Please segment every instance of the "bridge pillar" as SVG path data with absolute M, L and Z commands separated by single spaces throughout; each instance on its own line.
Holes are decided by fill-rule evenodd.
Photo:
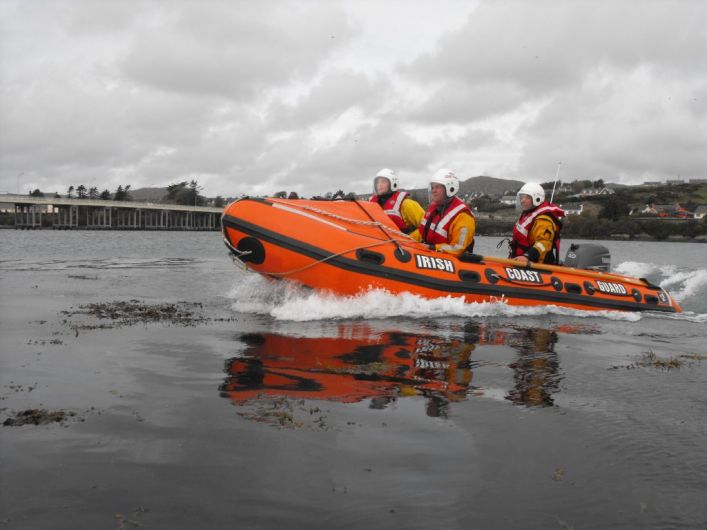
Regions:
M 42 222 L 42 210 L 40 205 L 25 205 L 15 204 L 15 227 L 23 229 L 34 229 L 41 228 Z
M 86 218 L 87 228 L 92 229 L 107 229 L 111 228 L 111 209 L 107 207 L 89 207 L 88 209 Z
M 78 210 L 78 206 L 69 206 L 59 205 L 55 207 L 55 211 L 53 217 L 53 229 L 71 229 L 78 226 L 79 222 Z

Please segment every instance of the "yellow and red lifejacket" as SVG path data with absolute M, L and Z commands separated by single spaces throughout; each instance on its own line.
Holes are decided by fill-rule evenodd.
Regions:
M 511 257 L 521 256 L 527 253 L 532 245 L 528 237 L 532 230 L 533 225 L 536 219 L 541 215 L 547 216 L 553 221 L 556 226 L 555 236 L 552 243 L 554 248 L 547 253 L 544 262 L 547 263 L 558 263 L 560 254 L 560 239 L 559 235 L 562 225 L 561 219 L 565 216 L 565 212 L 558 205 L 545 201 L 533 209 L 521 214 L 513 229 L 513 238 L 511 244 Z
M 419 231 L 423 242 L 430 244 L 443 244 L 448 243 L 448 230 L 453 221 L 460 213 L 465 212 L 473 217 L 473 214 L 469 207 L 462 201 L 458 197 L 454 196 L 441 213 L 436 204 L 432 203 L 426 212 L 419 225 Z
M 394 222 L 400 231 L 407 232 L 408 228 L 406 225 L 401 213 L 401 206 L 403 202 L 409 195 L 406 191 L 396 191 L 389 196 L 382 206 L 385 212 Z M 372 195 L 369 202 L 379 202 L 379 195 Z

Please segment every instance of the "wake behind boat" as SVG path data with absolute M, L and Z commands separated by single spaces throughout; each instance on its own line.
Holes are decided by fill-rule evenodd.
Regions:
M 682 312 L 679 304 L 662 288 L 646 280 L 581 267 L 601 267 L 601 261 L 582 260 L 583 251 L 593 252 L 597 249 L 573 246 L 565 263 L 574 263 L 576 267 L 533 264 L 522 266 L 512 260 L 466 253 L 458 257 L 434 251 L 399 231 L 376 202 L 343 200 L 328 201 L 245 197 L 227 205 L 222 218 L 224 240 L 235 259 L 248 269 L 271 278 L 288 279 L 315 289 L 351 296 L 373 289 L 383 289 L 393 294 L 412 293 L 426 298 L 461 297 L 468 303 L 495 302 L 529 306 L 552 305 L 583 310 L 608 310 Z

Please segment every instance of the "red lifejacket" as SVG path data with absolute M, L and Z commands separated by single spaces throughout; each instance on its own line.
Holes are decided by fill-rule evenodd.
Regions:
M 538 216 L 545 215 L 551 218 L 556 226 L 555 237 L 553 241 L 553 249 L 546 253 L 543 263 L 558 263 L 560 254 L 560 239 L 559 235 L 562 225 L 561 219 L 565 216 L 565 212 L 558 206 L 552 203 L 545 201 L 533 209 L 521 214 L 513 229 L 513 238 L 511 244 L 511 257 L 522 256 L 531 248 L 532 244 L 528 239 L 528 235 L 532 230 L 533 225 Z
M 401 231 L 405 231 L 409 229 L 406 225 L 401 213 L 401 207 L 402 203 L 409 194 L 404 191 L 397 191 L 392 193 L 382 206 L 385 212 L 394 222 Z M 379 198 L 377 194 L 370 197 L 370 202 L 379 202 Z
M 438 211 L 436 203 L 432 203 L 421 220 L 419 227 L 419 231 L 423 242 L 430 244 L 443 244 L 448 243 L 448 230 L 452 222 L 460 213 L 465 212 L 473 217 L 473 214 L 468 206 L 462 201 L 458 197 L 454 196 L 451 201 L 447 204 L 443 212 Z

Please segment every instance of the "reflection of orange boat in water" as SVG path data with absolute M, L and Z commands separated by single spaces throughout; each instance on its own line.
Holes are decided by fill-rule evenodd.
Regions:
M 397 332 L 373 333 L 347 333 L 345 328 L 335 337 L 295 337 L 270 333 L 245 334 L 239 338 L 248 346 L 240 356 L 227 360 L 225 366 L 227 377 L 220 387 L 221 395 L 240 405 L 280 395 L 292 399 L 332 400 L 349 404 L 371 398 L 370 408 L 383 408 L 400 397 L 425 396 L 427 415 L 444 417 L 450 402 L 464 400 L 469 394 L 484 395 L 484 386 L 472 387 L 473 370 L 490 364 L 481 360 L 472 360 L 472 354 L 478 345 L 504 347 L 509 346 L 518 352 L 518 357 L 505 366 L 513 370 L 513 388 L 506 391 L 505 398 L 516 404 L 530 406 L 547 406 L 553 404 L 552 394 L 558 391 L 561 374 L 554 346 L 558 340 L 558 333 L 553 330 L 530 328 L 501 329 L 469 322 L 464 328 L 464 335 L 454 338 Z M 560 333 L 593 332 L 583 328 L 575 330 L 558 327 Z
M 222 395 L 240 403 L 267 395 L 285 395 L 291 398 L 324 399 L 342 402 L 356 402 L 369 398 L 380 398 L 372 402 L 372 407 L 383 407 L 390 400 L 402 396 L 422 395 L 441 402 L 458 400 L 465 398 L 472 376 L 469 360 L 475 344 L 459 340 L 449 340 L 436 337 L 389 332 L 364 338 L 337 337 L 312 338 L 292 337 L 269 333 L 244 335 L 241 339 L 249 346 L 242 356 L 226 361 L 225 371 L 230 375 L 220 387 Z

